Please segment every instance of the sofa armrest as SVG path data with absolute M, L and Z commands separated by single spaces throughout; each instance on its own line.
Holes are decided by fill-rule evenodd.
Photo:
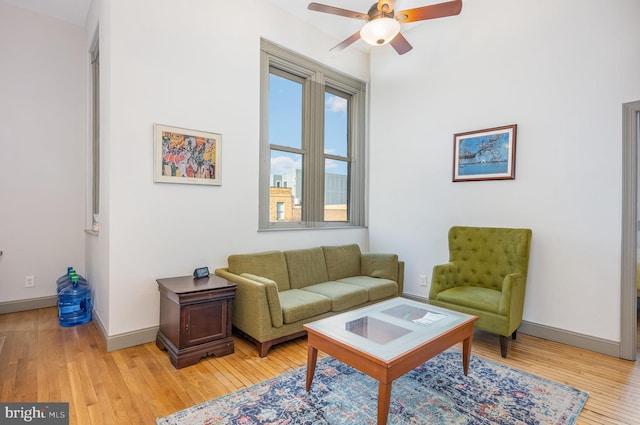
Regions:
M 519 324 L 522 319 L 524 307 L 525 291 L 526 287 L 525 286 L 526 278 L 520 273 L 513 273 L 505 276 L 502 286 L 502 295 L 499 302 L 499 313 L 504 315 L 509 314 L 509 318 L 510 326 Z
M 239 275 L 229 272 L 227 268 L 215 269 L 215 274 L 237 284 L 237 288 L 233 314 L 234 318 L 234 325 L 249 334 L 251 329 L 256 329 L 268 325 L 269 328 L 274 327 L 281 327 L 283 324 L 283 315 L 279 300 L 277 285 L 274 281 L 266 278 L 245 273 Z M 260 331 L 258 334 L 265 333 Z
M 395 281 L 398 285 L 398 295 L 401 296 L 403 292 L 404 266 L 404 262 L 398 260 L 398 256 L 395 254 L 381 253 L 361 253 L 361 274 L 365 276 L 388 279 Z
M 402 296 L 404 292 L 404 287 L 403 289 L 404 281 L 404 268 L 405 264 L 404 261 L 398 261 L 398 280 L 396 281 L 398 285 L 398 296 Z
M 452 288 L 456 286 L 455 281 L 456 269 L 457 271 L 456 265 L 452 262 L 434 266 L 432 276 L 432 280 L 429 293 L 429 299 L 436 299 L 439 293 L 445 290 Z
M 275 327 L 281 327 L 283 324 L 283 314 L 278 292 L 278 288 L 276 282 L 270 279 L 248 273 L 244 273 L 240 276 L 255 281 L 264 285 L 268 305 L 272 324 Z
M 376 277 L 388 279 L 395 281 L 398 279 L 398 256 L 395 254 L 373 253 L 363 253 L 361 256 L 361 274 L 365 276 Z

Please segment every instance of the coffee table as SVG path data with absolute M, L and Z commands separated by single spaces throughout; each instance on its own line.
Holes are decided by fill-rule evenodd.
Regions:
M 443 351 L 461 341 L 463 345 L 462 357 L 464 374 L 467 375 L 475 322 L 478 317 L 399 297 L 303 325 L 308 334 L 308 356 L 306 380 L 306 390 L 310 391 L 315 371 L 318 349 L 379 381 L 377 424 L 383 425 L 387 422 L 393 381 Z

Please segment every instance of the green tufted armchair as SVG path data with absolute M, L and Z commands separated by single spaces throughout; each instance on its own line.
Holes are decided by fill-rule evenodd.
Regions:
M 532 231 L 527 229 L 466 227 L 454 226 L 448 232 L 450 263 L 434 266 L 428 302 L 442 307 L 478 316 L 475 326 L 478 329 L 500 335 L 501 357 L 507 357 L 508 337 L 516 338 L 516 332 L 522 320 Z

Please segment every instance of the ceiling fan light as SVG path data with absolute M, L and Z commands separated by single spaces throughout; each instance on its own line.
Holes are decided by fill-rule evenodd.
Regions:
M 387 17 L 381 17 L 383 18 L 373 19 L 365 24 L 360 31 L 360 35 L 363 40 L 369 44 L 374 46 L 388 44 L 400 31 L 400 23 L 394 19 Z

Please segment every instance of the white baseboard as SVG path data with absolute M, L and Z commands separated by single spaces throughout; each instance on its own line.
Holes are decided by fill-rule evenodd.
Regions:
M 100 317 L 93 310 L 93 320 L 98 330 L 101 335 L 106 347 L 106 351 L 109 352 L 155 341 L 159 326 L 155 326 L 147 328 L 110 336 L 108 335 Z
M 44 297 L 21 300 L 4 302 L 0 302 L 0 314 L 5 314 L 37 309 L 57 306 L 57 296 L 53 295 Z
M 573 332 L 530 322 L 523 321 L 518 330 L 518 334 L 524 334 L 568 345 L 618 358 L 620 357 L 620 343 Z M 403 294 L 404 297 L 418 301 L 428 303 L 428 298 L 407 294 Z
M 620 356 L 620 343 L 573 332 L 530 322 L 522 321 L 517 333 L 521 333 L 560 343 L 603 354 L 619 358 Z

